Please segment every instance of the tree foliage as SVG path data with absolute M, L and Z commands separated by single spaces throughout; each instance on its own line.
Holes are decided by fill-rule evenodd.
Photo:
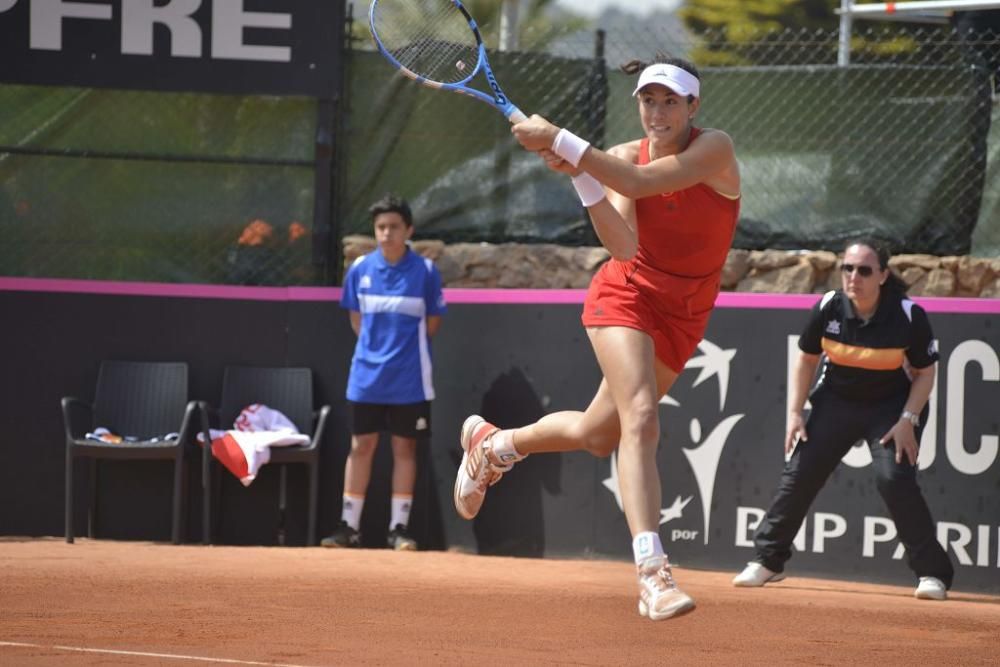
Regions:
M 687 0 L 678 13 L 688 28 L 698 34 L 711 33 L 714 38 L 711 44 L 702 44 L 691 54 L 698 63 L 706 65 L 733 65 L 752 64 L 756 59 L 753 55 L 753 47 L 767 40 L 767 36 L 789 30 L 807 32 L 836 30 L 840 19 L 834 11 L 840 5 L 839 0 Z M 773 61 L 773 53 L 768 58 Z

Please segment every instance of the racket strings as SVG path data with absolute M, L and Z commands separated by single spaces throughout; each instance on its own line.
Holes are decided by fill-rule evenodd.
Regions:
M 444 83 L 455 83 L 471 77 L 478 63 L 478 41 L 463 13 L 450 0 L 379 0 L 373 10 L 373 29 L 379 42 L 399 63 L 412 72 L 427 79 Z

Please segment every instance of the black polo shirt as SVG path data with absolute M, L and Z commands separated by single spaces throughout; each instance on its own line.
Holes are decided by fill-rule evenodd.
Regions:
M 808 322 L 799 340 L 799 349 L 808 354 L 825 354 L 824 364 L 817 388 L 823 386 L 847 398 L 863 400 L 879 400 L 891 397 L 908 395 L 911 382 L 904 367 L 925 368 L 936 362 L 939 357 L 926 311 L 903 294 L 892 290 L 883 294 L 872 318 L 866 322 L 857 316 L 848 296 L 841 290 L 827 292 L 812 310 Z

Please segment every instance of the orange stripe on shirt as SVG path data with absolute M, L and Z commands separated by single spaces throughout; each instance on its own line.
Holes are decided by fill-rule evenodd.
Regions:
M 873 370 L 893 370 L 903 367 L 905 348 L 885 348 L 879 349 L 848 345 L 823 337 L 822 342 L 822 348 L 831 362 L 843 366 Z

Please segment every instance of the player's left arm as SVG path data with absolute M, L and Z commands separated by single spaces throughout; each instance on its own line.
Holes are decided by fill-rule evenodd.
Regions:
M 350 325 L 356 336 L 360 336 L 361 326 L 362 320 L 360 311 L 351 310 L 349 311 Z
M 710 180 L 733 166 L 735 159 L 735 152 L 732 140 L 725 132 L 714 130 L 702 133 L 681 153 L 659 158 L 645 165 L 629 163 L 599 149 L 592 147 L 585 152 L 579 164 L 582 168 L 610 188 L 633 200 L 654 195 L 682 190 Z
M 428 316 L 426 324 L 427 332 L 428 337 L 432 337 L 436 334 L 440 327 L 442 320 L 442 316 Z
M 639 165 L 592 146 L 586 148 L 577 166 L 590 174 L 607 187 L 633 200 L 654 195 L 681 190 L 713 179 L 727 170 L 735 168 L 736 162 L 734 145 L 729 135 L 720 130 L 705 130 L 681 153 L 656 159 L 648 164 Z M 540 116 L 534 115 L 527 120 L 513 126 L 512 131 L 519 142 L 526 148 L 537 152 L 551 149 L 560 129 Z

